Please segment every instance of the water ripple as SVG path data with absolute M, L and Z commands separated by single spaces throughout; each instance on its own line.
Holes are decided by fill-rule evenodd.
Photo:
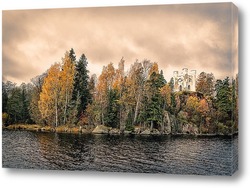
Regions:
M 23 131 L 7 131 L 3 130 L 3 167 L 8 168 L 48 169 L 73 170 L 91 170 L 121 172 L 154 173 L 194 174 L 207 175 L 231 175 L 238 167 L 237 163 L 238 159 L 237 153 L 238 147 L 238 136 L 233 139 L 221 137 L 201 138 L 181 137 L 159 136 L 120 136 L 98 135 L 59 134 L 57 133 L 42 133 Z

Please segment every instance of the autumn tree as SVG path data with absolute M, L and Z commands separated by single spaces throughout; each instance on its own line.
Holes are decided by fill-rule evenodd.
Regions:
M 35 123 L 39 124 L 43 124 L 43 119 L 40 111 L 38 105 L 38 103 L 40 99 L 40 94 L 42 90 L 42 86 L 44 82 L 44 80 L 47 75 L 47 73 L 43 73 L 45 74 L 39 75 L 31 79 L 32 85 L 33 83 L 33 88 L 31 92 L 31 98 L 29 106 L 29 113 L 31 117 L 31 118 Z
M 187 112 L 188 116 L 188 120 L 189 120 L 194 123 L 198 125 L 199 125 L 200 121 L 200 117 L 198 113 L 199 99 L 195 96 L 189 96 L 186 103 L 184 107 L 184 110 Z
M 92 74 L 94 75 L 91 75 L 90 80 L 89 78 L 88 86 L 90 97 L 89 103 L 92 104 L 94 99 L 94 97 L 96 86 L 97 78 L 96 74 Z
M 61 90 L 60 75 L 61 65 L 58 63 L 53 64 L 48 71 L 48 74 L 44 81 L 40 95 L 40 99 L 38 103 L 38 106 L 41 113 L 42 118 L 44 119 L 46 124 L 56 126 L 56 127 L 60 124 L 59 120 L 60 118 L 58 117 L 62 117 L 62 110 L 60 109 L 60 105 L 59 100 L 60 102 Z
M 142 103 L 143 99 L 145 96 L 145 86 L 146 82 L 150 75 L 150 71 L 154 72 L 152 71 L 158 69 L 158 65 L 155 65 L 153 69 L 152 67 L 153 63 L 152 63 L 148 60 L 144 60 L 140 63 L 137 59 L 136 61 L 131 67 L 126 81 L 128 86 L 128 90 L 127 90 L 129 101 L 130 99 L 131 107 L 131 113 L 130 117 L 133 117 L 133 124 L 136 124 L 138 119 L 137 119 L 140 112 L 140 108 L 143 104 Z
M 214 78 L 215 80 L 213 73 L 209 73 L 201 72 L 198 77 L 197 80 L 196 87 L 196 91 L 202 93 L 203 93 L 204 96 L 212 96 L 214 92 Z
M 118 111 L 119 120 L 117 123 L 117 127 L 119 127 L 122 132 L 125 128 L 125 124 L 124 122 L 126 114 L 125 112 L 124 114 L 125 107 L 125 103 L 123 102 L 127 102 L 122 99 L 124 99 L 123 95 L 125 94 L 125 78 L 124 65 L 125 61 L 122 56 L 122 58 L 118 64 L 118 69 L 115 70 L 115 76 L 113 86 L 113 92 L 116 93 L 117 93 L 116 102 L 118 103 L 117 106 L 119 113 Z
M 171 99 L 172 101 L 171 96 L 171 86 L 170 86 L 167 84 L 164 85 L 164 86 L 160 88 L 160 93 L 162 97 L 163 101 L 163 108 L 164 110 L 168 110 L 170 108 L 171 104 Z
M 108 90 L 109 92 L 112 88 L 115 74 L 115 70 L 112 63 L 108 64 L 108 66 L 104 66 L 101 74 L 98 79 L 98 81 L 96 89 L 96 100 L 99 101 L 95 104 L 99 106 L 100 111 L 100 118 L 101 124 L 105 125 L 104 114 L 105 114 L 108 103 Z
M 74 61 L 72 61 L 72 57 L 70 56 L 69 52 L 66 52 L 64 57 L 62 60 L 62 69 L 60 72 L 60 83 L 59 81 L 60 87 L 60 106 L 63 106 L 63 115 L 62 120 L 63 124 L 65 124 L 69 121 L 71 124 L 72 122 L 68 118 L 71 112 L 70 111 L 70 104 L 72 97 L 74 80 L 75 66 Z

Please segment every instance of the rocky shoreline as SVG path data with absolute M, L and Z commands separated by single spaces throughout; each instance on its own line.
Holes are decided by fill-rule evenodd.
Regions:
M 12 130 L 23 130 L 41 132 L 50 132 L 65 133 L 86 134 L 99 134 L 120 135 L 169 135 L 180 136 L 184 135 L 199 136 L 231 136 L 239 133 L 237 132 L 236 132 L 232 134 L 215 134 L 217 133 L 211 134 L 206 134 L 202 133 L 202 134 L 195 132 L 171 133 L 173 132 L 165 131 L 161 132 L 157 129 L 153 129 L 151 130 L 147 128 L 146 129 L 142 127 L 137 127 L 132 131 L 125 130 L 123 131 L 118 130 L 120 129 L 108 127 L 103 125 L 99 125 L 94 128 L 90 128 L 88 129 L 80 127 L 59 126 L 59 127 L 44 126 L 38 125 L 22 125 L 16 124 L 14 125 L 10 125 L 6 127 L 3 127 L 3 129 Z

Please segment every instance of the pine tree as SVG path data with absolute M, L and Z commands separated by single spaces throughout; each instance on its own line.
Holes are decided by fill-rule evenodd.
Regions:
M 74 102 L 78 101 L 77 100 L 78 97 L 79 99 L 79 103 L 77 106 L 77 116 L 78 118 L 82 115 L 81 114 L 85 113 L 88 103 L 90 103 L 91 99 L 91 97 L 89 89 L 89 82 L 88 84 L 89 79 L 87 67 L 88 62 L 86 56 L 83 54 L 82 54 L 79 60 L 76 64 L 75 69 L 74 86 L 72 100 Z
M 106 112 L 104 116 L 104 121 L 106 126 L 107 125 L 114 128 L 118 128 L 119 122 L 119 106 L 118 101 L 119 97 L 118 92 L 119 91 L 115 90 L 112 89 L 108 91 L 108 102 Z
M 232 116 L 232 107 L 233 103 L 232 98 L 232 89 L 229 82 L 229 78 L 228 77 L 223 80 L 217 80 L 216 83 L 215 87 L 216 89 L 216 100 L 215 105 L 217 109 L 219 121 L 223 123 L 226 123 Z
M 9 98 L 7 102 L 7 112 L 12 120 L 11 123 L 21 123 L 22 121 L 22 92 L 20 88 L 18 87 L 16 87 L 11 90 Z
M 157 126 L 161 124 L 162 123 L 163 113 L 163 108 L 162 103 L 163 105 L 163 99 L 160 93 L 160 89 L 166 84 L 166 82 L 162 74 L 156 73 L 159 71 L 152 71 L 150 78 L 147 82 L 147 87 L 148 99 L 148 114 L 147 121 L 150 122 L 150 129 L 154 128 L 155 124 Z

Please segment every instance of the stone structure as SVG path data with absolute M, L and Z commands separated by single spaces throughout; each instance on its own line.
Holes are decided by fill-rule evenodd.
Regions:
M 181 91 L 196 91 L 196 70 L 192 70 L 189 72 L 187 68 L 183 68 L 180 74 L 179 73 L 178 71 L 174 71 L 173 73 L 174 85 L 174 92 Z

